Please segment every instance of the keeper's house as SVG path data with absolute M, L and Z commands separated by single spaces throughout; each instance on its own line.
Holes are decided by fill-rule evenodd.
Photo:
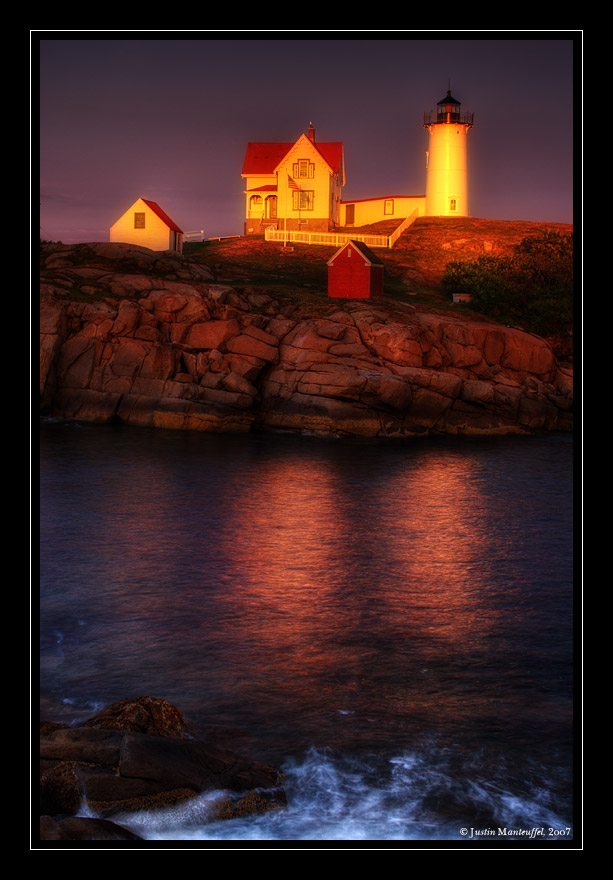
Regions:
M 245 234 L 262 234 L 268 226 L 275 226 L 279 229 L 317 231 L 327 232 L 340 224 L 341 187 L 345 184 L 343 146 L 340 142 L 315 142 L 315 133 L 311 124 L 307 135 L 302 134 L 295 143 L 270 143 L 250 142 L 247 146 L 242 172 L 245 186 L 246 206 Z

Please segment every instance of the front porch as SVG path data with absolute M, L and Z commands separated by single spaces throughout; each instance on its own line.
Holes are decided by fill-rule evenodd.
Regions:
M 245 234 L 263 234 L 268 227 L 277 223 L 278 213 L 278 198 L 276 185 L 270 184 L 248 192 L 247 212 L 245 223 Z

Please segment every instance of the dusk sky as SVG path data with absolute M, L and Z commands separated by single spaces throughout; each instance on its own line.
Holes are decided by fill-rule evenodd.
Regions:
M 40 237 L 66 242 L 109 241 L 109 227 L 140 197 L 156 201 L 186 233 L 204 228 L 206 237 L 242 234 L 245 200 L 241 170 L 248 141 L 295 141 L 313 123 L 318 141 L 343 141 L 346 171 L 343 200 L 425 193 L 427 136 L 422 114 L 433 109 L 449 88 L 465 110 L 474 113 L 474 126 L 468 136 L 471 216 L 490 219 L 573 222 L 573 146 L 578 109 L 572 105 L 581 67 L 581 32 L 484 32 L 483 38 L 461 39 L 458 32 L 425 34 L 415 31 L 373 32 L 331 31 L 274 33 L 232 30 L 179 32 L 32 32 L 33 125 L 35 129 L 37 65 L 40 40 Z

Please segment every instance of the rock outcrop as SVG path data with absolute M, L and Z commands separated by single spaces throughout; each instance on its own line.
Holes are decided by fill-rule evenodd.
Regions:
M 286 806 L 281 774 L 268 763 L 247 760 L 232 752 L 192 738 L 180 711 L 164 700 L 148 697 L 120 701 L 78 727 L 41 722 L 40 751 L 40 807 L 42 840 L 90 839 L 134 839 L 135 835 L 113 822 L 109 817 L 137 810 L 151 810 L 176 804 L 208 791 L 225 792 L 212 807 L 211 818 L 219 819 Z M 76 816 L 85 808 L 97 817 Z
M 40 406 L 50 415 L 96 422 L 119 420 L 127 424 L 192 430 L 246 432 L 255 427 L 336 435 L 409 437 L 430 434 L 497 434 L 572 429 L 572 372 L 559 366 L 549 345 L 539 337 L 485 320 L 471 320 L 440 312 L 420 312 L 411 306 L 390 300 L 330 301 L 323 297 L 316 314 L 297 304 L 284 306 L 259 290 L 241 289 L 218 283 L 207 266 L 127 245 L 94 245 L 52 248 L 41 270 Z

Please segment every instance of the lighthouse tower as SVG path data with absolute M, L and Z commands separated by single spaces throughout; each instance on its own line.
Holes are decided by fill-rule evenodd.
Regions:
M 425 216 L 469 216 L 467 157 L 467 135 L 473 124 L 473 113 L 460 113 L 461 104 L 448 91 L 446 97 L 437 103 L 437 111 L 424 113 L 424 127 L 428 130 L 429 138 L 426 166 L 427 171 Z

